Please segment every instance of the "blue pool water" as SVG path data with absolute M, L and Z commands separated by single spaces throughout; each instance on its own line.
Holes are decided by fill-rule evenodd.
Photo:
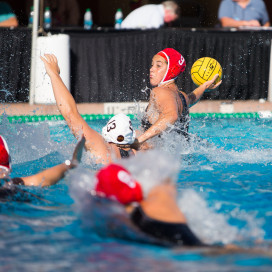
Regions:
M 190 131 L 197 139 L 190 145 L 185 146 L 174 141 L 170 147 L 176 149 L 176 156 L 180 169 L 178 177 L 179 205 L 184 212 L 193 231 L 205 241 L 211 243 L 233 243 L 242 247 L 259 249 L 253 253 L 247 252 L 236 253 L 196 249 L 190 250 L 182 248 L 170 249 L 113 237 L 102 214 L 97 215 L 100 229 L 96 231 L 90 226 L 95 222 L 83 223 L 93 218 L 81 212 L 77 202 L 80 197 L 76 192 L 71 192 L 81 181 L 81 172 L 88 168 L 89 158 L 84 154 L 82 168 L 74 172 L 56 185 L 48 188 L 26 188 L 30 192 L 38 195 L 39 199 L 34 198 L 27 202 L 10 202 L 0 203 L 0 271 L 112 271 L 193 271 L 271 271 L 272 267 L 272 212 L 271 208 L 272 196 L 272 119 L 225 119 L 197 118 L 191 120 Z M 61 162 L 70 157 L 76 141 L 64 122 L 48 122 L 21 124 L 11 124 L 3 118 L 0 128 L 1 133 L 6 139 L 9 145 L 13 163 L 12 177 L 29 175 Z M 100 131 L 106 120 L 88 122 L 93 127 Z M 152 166 L 153 162 L 145 161 L 146 165 Z M 135 121 L 133 125 L 137 126 L 139 122 Z

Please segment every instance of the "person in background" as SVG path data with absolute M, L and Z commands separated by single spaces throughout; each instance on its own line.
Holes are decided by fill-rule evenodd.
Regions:
M 78 26 L 80 22 L 80 13 L 79 6 L 77 0 L 44 0 L 43 8 L 45 9 L 45 7 L 49 7 L 51 12 L 52 12 L 52 25 L 53 27 L 66 26 Z M 26 10 L 27 14 L 29 14 L 31 6 L 33 6 L 33 0 L 27 0 L 26 5 Z
M 14 13 L 12 9 L 9 4 L 3 1 L 0 1 L 0 27 L 17 27 L 18 25 L 18 21 L 15 14 Z
M 158 28 L 162 27 L 165 23 L 169 23 L 176 20 L 179 16 L 180 12 L 180 9 L 177 3 L 173 1 L 165 1 L 158 5 L 154 4 L 145 5 L 134 10 L 124 19 L 121 25 L 121 28 L 126 29 L 143 29 Z
M 270 22 L 267 10 L 265 4 L 262 0 L 223 0 L 220 5 L 218 13 L 218 18 L 220 21 L 222 27 L 239 27 L 243 26 L 258 27 L 263 26 L 267 27 L 270 26 Z

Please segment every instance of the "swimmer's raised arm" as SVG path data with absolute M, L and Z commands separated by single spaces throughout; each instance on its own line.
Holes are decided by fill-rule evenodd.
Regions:
M 64 177 L 66 171 L 72 168 L 76 167 L 81 160 L 82 153 L 85 142 L 85 138 L 83 137 L 82 137 L 77 144 L 73 153 L 72 160 L 68 160 L 61 164 L 55 166 L 51 168 L 45 170 L 37 174 L 30 176 L 21 178 L 26 186 L 42 186 L 40 187 L 50 186 L 55 184 Z
M 214 84 L 219 75 L 217 74 L 213 77 L 214 78 L 210 80 L 201 85 L 188 95 L 188 100 L 187 102 L 189 106 L 190 107 L 197 103 L 203 95 L 206 90 L 209 90 L 217 88 L 222 82 L 222 80 L 220 81 L 216 84 Z
M 74 118 L 80 118 L 74 99 L 71 94 L 66 87 L 62 80 L 60 76 L 60 70 L 58 64 L 57 59 L 54 55 L 50 54 L 45 54 L 45 58 L 41 56 L 40 58 L 44 63 L 46 71 L 51 81 L 54 94 L 56 100 L 57 106 L 65 120 L 66 120 L 70 128 L 71 128 L 75 136 L 78 138 L 82 129 L 82 127 L 78 125 L 74 124 Z
M 54 94 L 56 100 L 57 106 L 72 132 L 77 139 L 83 134 L 85 136 L 86 140 L 85 146 L 87 150 L 90 150 L 92 154 L 96 157 L 98 162 L 108 163 L 110 160 L 109 151 L 109 147 L 100 134 L 89 126 L 79 113 L 74 99 L 63 82 L 59 74 L 60 70 L 58 64 L 57 58 L 52 54 L 45 54 L 43 58 L 41 55 L 41 59 L 45 66 L 46 71 L 51 81 Z

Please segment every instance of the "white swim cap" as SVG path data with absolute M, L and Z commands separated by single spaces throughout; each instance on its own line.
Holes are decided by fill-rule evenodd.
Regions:
M 110 119 L 105 127 L 103 127 L 102 131 L 102 135 L 105 140 L 105 141 L 110 142 L 117 144 L 131 144 L 134 142 L 135 138 L 135 132 L 132 126 L 132 124 L 130 118 L 126 115 L 122 113 L 121 113 L 114 116 Z

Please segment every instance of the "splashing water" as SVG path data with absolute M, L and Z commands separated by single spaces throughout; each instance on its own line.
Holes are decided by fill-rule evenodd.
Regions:
M 139 244 L 135 241 L 147 241 L 134 228 L 122 223 L 127 223 L 123 208 L 117 205 L 111 206 L 92 202 L 88 192 L 94 187 L 94 173 L 100 166 L 92 165 L 85 152 L 82 166 L 74 170 L 56 185 L 48 188 L 26 188 L 48 202 L 38 200 L 27 203 L 0 203 L 0 227 L 1 231 L 0 248 L 4 249 L 0 258 L 0 266 L 4 271 L 8 266 L 10 270 L 37 271 L 42 264 L 44 271 L 75 269 L 79 271 L 95 271 L 99 268 L 111 269 L 113 264 L 118 271 L 126 263 L 126 270 L 136 271 L 134 267 L 148 267 L 154 271 L 173 271 L 181 270 L 198 271 L 222 271 L 258 271 L 257 267 L 261 266 L 264 270 L 272 265 L 271 257 L 262 254 L 248 255 L 235 254 L 223 256 L 208 256 L 197 250 L 191 251 L 184 249 L 174 251 L 150 245 Z M 241 120 L 207 119 L 191 119 L 190 130 L 193 136 L 191 143 L 185 142 L 177 136 L 168 136 L 168 143 L 160 146 L 160 151 L 137 157 L 133 160 L 122 161 L 123 165 L 128 168 L 142 184 L 146 193 L 156 183 L 162 181 L 165 176 L 172 175 L 177 182 L 179 206 L 185 214 L 191 228 L 200 238 L 209 243 L 232 243 L 248 246 L 254 245 L 256 241 L 261 241 L 261 247 L 269 250 L 272 236 L 271 222 L 272 218 L 271 208 L 272 190 L 271 174 L 272 156 L 272 120 L 245 119 Z M 64 122 L 25 124 L 10 124 L 3 118 L 0 125 L 1 133 L 6 139 L 9 145 L 13 164 L 13 177 L 32 174 L 70 158 L 76 141 Z M 100 131 L 106 121 L 89 121 L 91 126 Z M 136 119 L 134 126 L 140 125 Z M 131 240 L 118 240 L 127 237 Z
M 12 98 L 12 93 L 10 91 L 2 89 L 1 91 L 0 89 L 0 93 L 3 93 L 5 97 L 4 97 L 3 101 L 7 101 L 8 97 L 11 96 Z

